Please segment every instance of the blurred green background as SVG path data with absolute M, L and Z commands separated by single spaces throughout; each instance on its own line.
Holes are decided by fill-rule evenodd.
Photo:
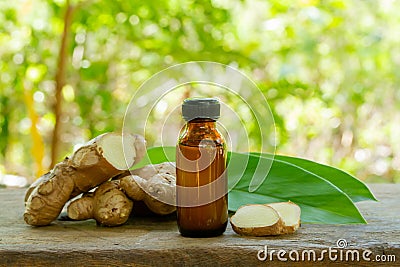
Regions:
M 174 64 L 196 60 L 209 60 L 231 65 L 241 70 L 254 80 L 266 96 L 272 109 L 277 126 L 277 153 L 304 157 L 341 168 L 368 182 L 400 182 L 400 3 L 395 1 L 365 1 L 349 0 L 315 1 L 311 0 L 293 1 L 271 0 L 158 1 L 42 0 L 0 1 L 0 174 L 13 174 L 28 177 L 30 181 L 47 171 L 53 164 L 72 152 L 74 146 L 106 131 L 121 130 L 125 109 L 136 88 L 153 74 Z

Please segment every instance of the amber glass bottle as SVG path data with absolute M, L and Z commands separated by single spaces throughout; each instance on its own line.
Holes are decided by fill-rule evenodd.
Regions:
M 177 213 L 178 227 L 181 235 L 191 237 L 208 237 L 221 235 L 226 229 L 228 218 L 227 182 L 225 141 L 216 128 L 216 121 L 220 115 L 220 105 L 218 99 L 208 98 L 195 98 L 185 100 L 182 106 L 182 113 L 183 117 L 187 122 L 182 132 L 178 141 L 176 162 L 177 172 Z

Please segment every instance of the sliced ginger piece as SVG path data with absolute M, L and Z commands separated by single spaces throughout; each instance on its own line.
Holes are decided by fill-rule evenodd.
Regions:
M 284 227 L 281 229 L 283 230 L 283 234 L 287 234 L 294 233 L 300 226 L 300 219 L 301 211 L 300 207 L 296 204 L 292 202 L 288 201 L 290 202 L 282 202 L 266 204 L 266 205 L 271 207 L 276 210 L 282 219 L 284 223 Z
M 282 202 L 266 204 L 262 205 L 258 204 L 246 205 L 239 208 L 235 214 L 231 218 L 231 223 L 233 230 L 237 233 L 242 235 L 257 236 L 277 235 L 294 233 L 300 226 L 300 217 L 301 211 L 299 206 L 294 203 L 289 201 L 290 202 Z M 266 209 L 262 207 L 268 207 Z
M 232 216 L 230 221 L 233 229 L 235 232 L 241 235 L 256 236 L 261 236 L 276 235 L 281 234 L 283 230 L 284 224 L 278 212 L 270 206 L 258 204 L 251 205 L 246 205 L 239 208 L 236 213 Z

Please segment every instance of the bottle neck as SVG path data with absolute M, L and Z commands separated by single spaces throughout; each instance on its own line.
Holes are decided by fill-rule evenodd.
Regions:
M 210 119 L 195 119 L 186 123 L 185 127 L 181 133 L 178 143 L 183 145 L 192 146 L 198 146 L 203 139 L 212 140 L 218 145 L 223 145 L 224 141 L 222 136 L 217 129 L 217 125 L 216 120 Z
M 216 120 L 211 119 L 197 118 L 199 119 L 194 119 L 190 121 L 187 122 L 187 128 L 189 131 L 192 130 L 200 128 L 204 130 L 208 130 L 212 131 L 216 129 Z

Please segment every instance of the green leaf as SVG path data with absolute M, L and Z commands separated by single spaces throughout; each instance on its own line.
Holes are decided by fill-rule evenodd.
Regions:
M 283 156 L 275 156 L 270 170 L 267 177 L 254 177 L 254 175 L 264 175 L 256 170 L 259 163 L 264 165 L 271 164 L 271 157 L 229 152 L 228 174 L 229 178 L 229 188 L 233 188 L 229 193 L 229 210 L 234 211 L 242 205 L 254 203 L 265 203 L 291 200 L 300 206 L 302 210 L 302 222 L 307 223 L 340 224 L 365 223 L 366 222 L 350 198 L 339 186 L 349 187 L 339 179 L 349 179 L 344 174 L 338 178 L 333 180 L 337 182 L 337 186 L 329 180 L 324 178 L 329 175 L 329 171 L 331 167 L 308 161 L 295 158 L 288 159 Z M 156 164 L 166 161 L 175 161 L 175 147 L 152 147 L 147 150 L 147 157 L 136 166 L 140 167 L 150 163 Z M 253 178 L 263 181 L 259 187 L 253 192 L 249 192 L 249 186 Z M 359 183 L 350 182 L 354 188 L 351 192 L 363 192 L 360 188 L 364 188 L 364 184 L 360 181 Z M 332 174 L 338 174 L 340 170 L 332 168 Z M 368 196 L 365 194 L 355 194 L 352 196 Z M 296 161 L 300 166 L 294 165 Z M 293 160 L 293 163 L 288 161 Z M 313 169 L 317 174 L 312 171 Z
M 337 168 L 314 162 L 310 160 L 299 158 L 287 156 L 279 155 L 275 155 L 274 158 L 278 160 L 293 164 L 310 172 L 311 172 L 320 177 L 327 180 L 339 188 L 351 198 L 353 202 L 356 202 L 366 200 L 371 200 L 378 201 L 373 194 L 369 189 L 366 184 L 359 180 L 355 177 Z M 260 153 L 252 153 L 250 154 L 257 155 L 261 155 L 268 158 L 272 156 L 270 154 Z
M 366 223 L 359 211 L 350 198 L 340 189 L 328 181 L 308 171 L 293 164 L 276 159 L 273 160 L 273 164 L 267 177 L 261 185 L 252 193 L 249 192 L 249 186 L 258 164 L 269 164 L 272 159 L 251 155 L 232 152 L 228 168 L 229 181 L 240 179 L 240 180 L 229 193 L 229 209 L 234 211 L 242 205 L 254 203 L 262 204 L 271 202 L 284 201 L 289 200 L 299 205 L 302 210 L 301 222 L 308 223 L 339 224 Z M 248 161 L 244 174 L 241 174 L 243 170 L 237 168 L 242 161 Z
M 134 165 L 134 169 L 140 168 L 146 165 L 151 164 L 156 164 L 168 161 L 173 162 L 175 161 L 176 153 L 176 148 L 171 146 L 166 146 L 164 147 L 151 147 L 147 149 L 147 154 L 138 164 Z

